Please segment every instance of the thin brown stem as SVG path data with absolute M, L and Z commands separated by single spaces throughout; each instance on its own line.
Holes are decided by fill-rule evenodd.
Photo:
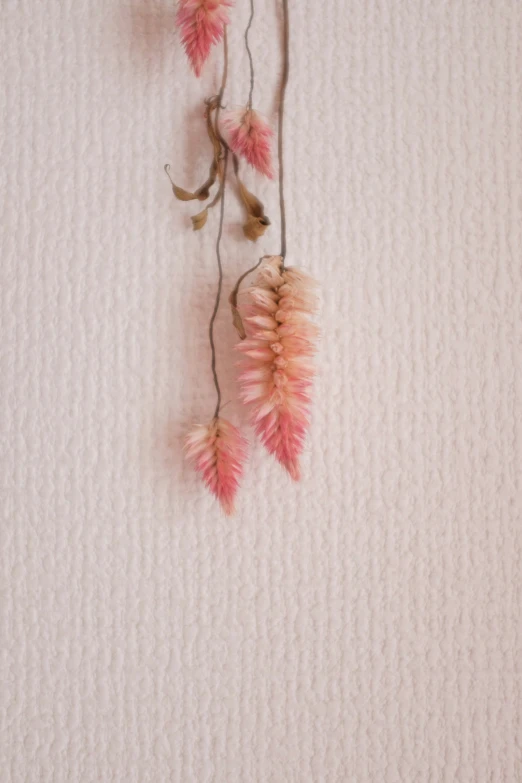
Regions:
M 218 126 L 219 112 L 221 108 L 222 100 L 226 85 L 228 73 L 228 43 L 227 30 L 226 25 L 224 29 L 223 44 L 223 54 L 224 58 L 222 79 L 220 89 L 218 96 L 219 97 L 218 104 L 216 110 L 215 121 L 216 129 Z
M 220 213 L 218 233 L 216 244 L 216 254 L 219 272 L 217 293 L 214 308 L 211 317 L 209 327 L 209 338 L 211 349 L 212 358 L 211 363 L 211 368 L 217 395 L 217 400 L 214 418 L 218 418 L 221 402 L 221 392 L 216 369 L 216 353 L 214 339 L 214 324 L 220 302 L 223 278 L 223 272 L 220 248 L 223 230 L 225 197 L 225 187 L 228 158 L 228 150 L 225 149 L 223 175 L 223 181 L 221 187 L 221 196 Z
M 218 279 L 218 285 L 214 308 L 210 319 L 209 328 L 209 339 L 211 350 L 211 368 L 217 395 L 217 401 L 214 414 L 214 418 L 218 417 L 221 404 L 221 392 L 216 367 L 216 354 L 214 338 L 214 324 L 217 314 L 220 302 L 223 278 L 223 272 L 220 247 L 223 231 L 225 199 L 225 192 L 228 158 L 228 149 L 225 145 L 224 154 L 223 175 L 219 192 L 221 197 L 219 225 L 216 243 L 216 254 L 219 274 Z M 222 79 L 215 116 L 215 122 L 216 132 L 219 137 L 219 128 L 218 123 L 220 110 L 227 79 L 228 69 L 228 53 L 227 32 L 225 27 L 223 43 L 224 58 Z
M 248 55 L 250 68 L 250 86 L 248 102 L 248 108 L 252 109 L 252 104 L 254 85 L 254 69 L 253 58 L 249 43 L 249 33 L 254 17 L 255 10 L 254 7 L 254 0 L 250 0 L 250 9 L 251 11 L 249 20 L 244 34 L 246 50 Z
M 240 286 L 243 280 L 254 271 L 257 269 L 263 260 L 263 256 L 255 265 L 250 268 L 239 277 L 233 290 L 230 295 L 229 300 L 230 303 L 233 308 L 237 308 L 237 302 L 239 291 Z
M 279 190 L 280 210 L 281 232 L 281 253 L 284 268 L 287 247 L 286 232 L 286 214 L 284 194 L 284 164 L 283 155 L 284 137 L 283 133 L 284 129 L 284 110 L 285 96 L 289 73 L 289 23 L 288 0 L 282 0 L 283 12 L 283 68 L 281 80 L 278 119 L 278 151 L 279 173 Z

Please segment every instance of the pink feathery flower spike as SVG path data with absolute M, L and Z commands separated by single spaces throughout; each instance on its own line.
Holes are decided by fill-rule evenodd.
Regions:
M 225 25 L 229 24 L 228 8 L 233 6 L 232 0 L 179 0 L 176 22 L 181 31 L 181 40 L 195 74 L 199 77 L 203 66 L 209 55 L 212 47 L 222 39 Z
M 266 258 L 253 287 L 249 289 L 249 303 L 239 307 L 247 336 L 236 348 L 244 355 L 240 363 L 242 371 L 239 377 L 241 398 L 249 407 L 253 427 L 265 446 L 286 469 L 294 480 L 300 480 L 299 459 L 302 452 L 309 423 L 310 398 L 309 391 L 314 373 L 314 368 L 311 360 L 315 352 L 316 327 L 309 319 L 316 308 L 315 281 L 297 268 L 283 268 L 281 255 Z
M 267 122 L 252 108 L 242 108 L 230 110 L 223 114 L 223 127 L 225 131 L 230 149 L 237 155 L 242 157 L 256 169 L 269 178 L 273 178 L 271 147 L 273 132 Z
M 209 426 L 197 425 L 189 432 L 185 439 L 185 452 L 187 457 L 193 464 L 197 472 L 200 473 L 207 487 L 218 500 L 226 514 L 230 515 L 234 513 L 234 500 L 243 471 L 243 467 L 247 453 L 247 443 L 237 428 L 228 421 L 221 418 L 215 418 Z

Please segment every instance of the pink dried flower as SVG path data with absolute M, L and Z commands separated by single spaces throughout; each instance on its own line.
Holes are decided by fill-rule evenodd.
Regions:
M 269 178 L 273 178 L 271 155 L 271 144 L 273 136 L 273 131 L 267 123 L 258 113 L 251 109 L 242 107 L 238 109 L 230 110 L 223 115 L 223 125 L 230 148 L 236 154 L 242 157 L 255 168 Z
M 239 308 L 248 336 L 236 348 L 244 354 L 241 364 L 243 370 L 239 378 L 241 390 L 240 396 L 249 407 L 253 426 L 265 446 L 287 470 L 293 479 L 299 480 L 299 457 L 302 452 L 309 421 L 310 396 L 309 391 L 314 373 L 311 357 L 316 353 L 314 343 L 318 330 L 309 318 L 316 308 L 315 281 L 297 268 L 282 268 L 282 257 L 268 257 L 249 293 L 249 303 Z
M 188 459 L 193 463 L 195 468 L 201 475 L 207 487 L 219 501 L 226 514 L 234 514 L 234 500 L 242 473 L 247 451 L 247 443 L 236 427 L 226 420 L 221 418 L 215 418 L 209 426 L 197 425 L 189 432 L 185 439 L 185 452 Z
M 182 43 L 196 76 L 200 76 L 202 67 L 209 56 L 212 45 L 218 43 L 222 38 L 225 25 L 229 23 L 229 18 L 227 9 L 234 4 L 230 0 L 179 0 L 179 4 L 176 19 L 177 24 L 180 29 Z

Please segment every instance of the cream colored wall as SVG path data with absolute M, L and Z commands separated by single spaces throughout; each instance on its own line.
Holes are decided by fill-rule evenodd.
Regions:
M 189 423 L 210 417 L 214 405 L 206 330 L 216 283 L 214 214 L 201 234 L 190 233 L 190 205 L 175 203 L 162 168 L 168 160 L 179 183 L 196 187 L 208 168 L 201 102 L 218 84 L 218 60 L 199 83 L 190 75 L 173 30 L 174 5 L 166 0 L 3 0 L 1 11 L 2 346 L 1 351 L 4 513 L 1 529 L 1 778 L 6 783 L 256 783 L 521 781 L 521 430 L 522 4 L 516 0 L 367 0 L 292 0 L 292 60 L 286 148 L 290 262 L 303 265 L 322 281 L 321 343 L 313 425 L 298 487 L 254 446 L 235 519 L 223 518 L 181 459 L 180 440 Z M 239 208 L 230 196 L 224 236 L 225 289 L 262 254 L 278 251 L 276 186 L 248 176 L 274 223 L 257 248 L 241 240 Z M 274 0 L 260 0 L 251 39 L 257 68 L 256 105 L 273 121 L 279 59 Z M 236 400 L 232 326 L 225 305 L 218 318 L 218 363 L 231 420 L 245 421 Z M 249 72 L 241 40 L 249 3 L 237 0 L 231 37 L 230 105 L 245 99 Z

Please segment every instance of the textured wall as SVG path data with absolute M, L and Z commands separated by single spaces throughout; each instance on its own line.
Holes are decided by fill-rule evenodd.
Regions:
M 291 0 L 293 62 L 288 104 L 289 261 L 302 264 L 322 279 L 321 345 L 314 422 L 298 487 L 254 446 L 236 518 L 224 519 L 180 458 L 180 439 L 189 423 L 210 416 L 214 404 L 206 329 L 216 283 L 214 214 L 202 234 L 190 233 L 190 206 L 175 203 L 161 166 L 168 160 L 180 184 L 197 185 L 208 167 L 200 100 L 217 88 L 218 58 L 199 83 L 191 77 L 173 30 L 174 6 L 166 0 L 2 0 L 0 13 L 2 238 L 2 421 L 4 517 L 1 526 L 1 779 L 7 783 L 164 783 L 337 782 L 377 783 L 521 781 L 521 446 L 522 4 L 517 0 Z M 225 288 L 262 253 L 278 251 L 276 187 L 249 176 L 275 223 L 256 249 L 241 239 L 239 208 L 231 196 L 224 237 Z M 255 103 L 273 120 L 279 64 L 275 0 L 259 0 L 252 42 L 258 73 Z M 244 100 L 249 83 L 241 38 L 249 3 L 238 0 L 231 37 L 231 80 L 226 103 Z M 231 420 L 244 420 L 235 400 L 232 326 L 225 306 L 218 320 L 219 366 Z

